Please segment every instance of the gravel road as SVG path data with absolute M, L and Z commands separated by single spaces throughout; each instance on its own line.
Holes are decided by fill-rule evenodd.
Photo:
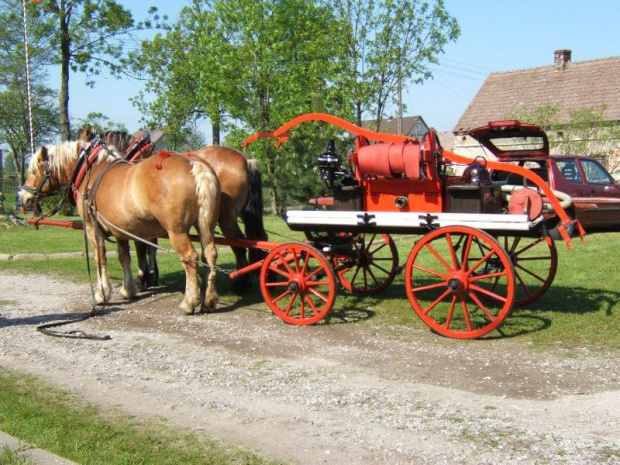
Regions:
M 216 314 L 185 316 L 178 313 L 181 294 L 159 289 L 131 303 L 116 300 L 97 318 L 61 328 L 112 336 L 108 341 L 52 338 L 35 331 L 38 324 L 74 318 L 90 310 L 90 287 L 44 276 L 0 272 L 0 353 L 3 367 L 36 375 L 53 384 L 73 391 L 89 402 L 142 417 L 157 416 L 184 427 L 258 450 L 263 454 L 301 464 L 535 463 L 620 463 L 620 356 L 582 348 L 541 351 L 516 338 L 475 341 L 447 340 L 422 329 L 373 327 L 364 323 L 334 319 L 329 324 L 299 328 L 281 323 L 262 303 L 249 307 L 221 304 Z

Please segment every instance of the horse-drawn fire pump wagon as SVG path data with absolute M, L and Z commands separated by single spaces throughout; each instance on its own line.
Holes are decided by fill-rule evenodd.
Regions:
M 294 127 L 308 121 L 319 121 L 335 125 L 353 136 L 353 150 L 345 158 L 337 154 L 332 143 L 318 158 L 318 169 L 329 190 L 329 195 L 311 200 L 312 209 L 287 211 L 284 218 L 290 229 L 304 232 L 306 241 L 280 243 L 257 239 L 215 238 L 216 244 L 237 248 L 262 249 L 268 253 L 263 259 L 250 265 L 245 264 L 229 274 L 233 279 L 258 270 L 262 295 L 271 310 L 285 322 L 302 325 L 318 323 L 329 313 L 335 302 L 338 284 L 355 294 L 370 295 L 386 290 L 403 269 L 406 294 L 416 314 L 434 331 L 447 337 L 476 339 L 499 327 L 515 306 L 529 304 L 543 295 L 553 282 L 557 267 L 557 251 L 548 230 L 555 228 L 568 246 L 570 238 L 566 230 L 576 230 L 582 238 L 585 233 L 579 224 L 568 217 L 563 209 L 570 204 L 570 198 L 549 188 L 541 178 L 525 167 L 481 158 L 467 158 L 443 149 L 433 129 L 421 139 L 369 131 L 330 115 L 311 113 L 296 118 L 270 133 L 255 134 L 245 141 L 246 146 L 263 137 L 278 138 L 278 144 L 285 142 Z M 509 141 L 512 151 L 530 152 L 541 158 L 548 154 L 548 141 L 539 127 L 512 121 L 495 122 L 471 132 L 484 148 L 496 155 L 502 153 L 501 141 Z M 403 266 L 399 264 L 396 237 L 413 245 Z M 521 180 L 518 185 L 509 184 L 507 173 Z M 464 172 L 457 176 L 452 169 L 457 165 L 465 166 Z M 41 224 L 55 224 L 50 220 L 36 221 Z
M 535 173 L 525 168 L 482 158 L 473 160 L 442 149 L 436 133 L 432 130 L 421 140 L 399 135 L 371 132 L 330 115 L 316 113 L 300 116 L 271 133 L 255 135 L 246 140 L 246 145 L 262 137 L 276 137 L 281 145 L 292 128 L 306 121 L 322 121 L 336 125 L 354 136 L 354 150 L 343 160 L 334 150 L 333 144 L 317 158 L 320 175 L 330 188 L 332 195 L 312 200 L 315 210 L 287 211 L 284 217 L 290 229 L 305 232 L 307 243 L 280 245 L 267 256 L 261 272 L 262 293 L 270 308 L 285 321 L 292 323 L 312 323 L 321 319 L 332 307 L 336 292 L 336 280 L 353 293 L 367 295 L 380 292 L 391 284 L 399 270 L 397 247 L 392 234 L 420 235 L 415 241 L 404 266 L 406 294 L 415 312 L 434 331 L 448 337 L 477 338 L 499 327 L 515 305 L 529 304 L 542 296 L 552 283 L 557 267 L 557 247 L 547 232 L 555 226 L 568 245 L 570 238 L 566 230 L 574 226 L 583 238 L 584 230 L 566 215 L 562 206 L 568 206 L 571 198 L 551 190 Z M 491 123 L 477 132 L 479 141 L 489 149 L 496 150 L 501 139 L 523 144 L 518 150 L 537 152 L 541 156 L 548 152 L 547 136 L 537 126 L 505 121 Z M 524 181 L 521 185 L 510 185 L 503 181 L 492 182 L 490 174 L 492 170 L 514 174 Z M 468 165 L 460 176 L 449 174 L 454 163 Z

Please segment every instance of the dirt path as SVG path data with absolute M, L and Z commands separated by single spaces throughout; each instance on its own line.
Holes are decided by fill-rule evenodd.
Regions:
M 142 416 L 155 415 L 166 418 L 169 422 L 259 450 L 266 455 L 302 464 L 423 463 L 620 463 L 620 359 L 587 349 L 541 353 L 514 339 L 478 341 L 450 341 L 424 330 L 380 328 L 355 323 L 299 328 L 281 323 L 263 304 L 242 308 L 221 307 L 217 314 L 188 317 L 177 313 L 182 295 L 161 290 L 134 303 L 114 302 L 103 317 L 63 328 L 113 336 L 110 341 L 57 339 L 36 332 L 37 324 L 74 317 L 90 309 L 88 287 L 40 276 L 20 276 L 0 271 L 0 353 L 3 367 L 38 375 L 55 384 L 74 391 L 90 402 Z

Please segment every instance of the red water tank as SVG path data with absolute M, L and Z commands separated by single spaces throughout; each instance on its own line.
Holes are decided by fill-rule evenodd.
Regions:
M 420 180 L 420 145 L 412 143 L 401 144 L 393 143 L 378 143 L 359 148 L 356 159 L 352 161 L 357 164 L 360 171 L 363 175 L 380 176 L 388 178 L 403 178 L 414 180 Z

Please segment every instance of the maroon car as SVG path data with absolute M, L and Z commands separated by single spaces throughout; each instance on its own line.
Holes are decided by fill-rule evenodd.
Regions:
M 620 186 L 597 160 L 589 157 L 574 155 L 549 155 L 549 144 L 546 134 L 539 126 L 515 121 L 506 121 L 501 124 L 494 123 L 471 130 L 467 133 L 479 142 L 485 149 L 489 151 L 500 161 L 512 163 L 528 168 L 537 174 L 555 190 L 569 195 L 572 199 L 572 205 L 567 208 L 567 214 L 580 222 L 585 229 L 620 227 Z M 491 174 L 492 180 L 510 185 L 524 185 L 528 184 L 521 176 L 497 171 Z

